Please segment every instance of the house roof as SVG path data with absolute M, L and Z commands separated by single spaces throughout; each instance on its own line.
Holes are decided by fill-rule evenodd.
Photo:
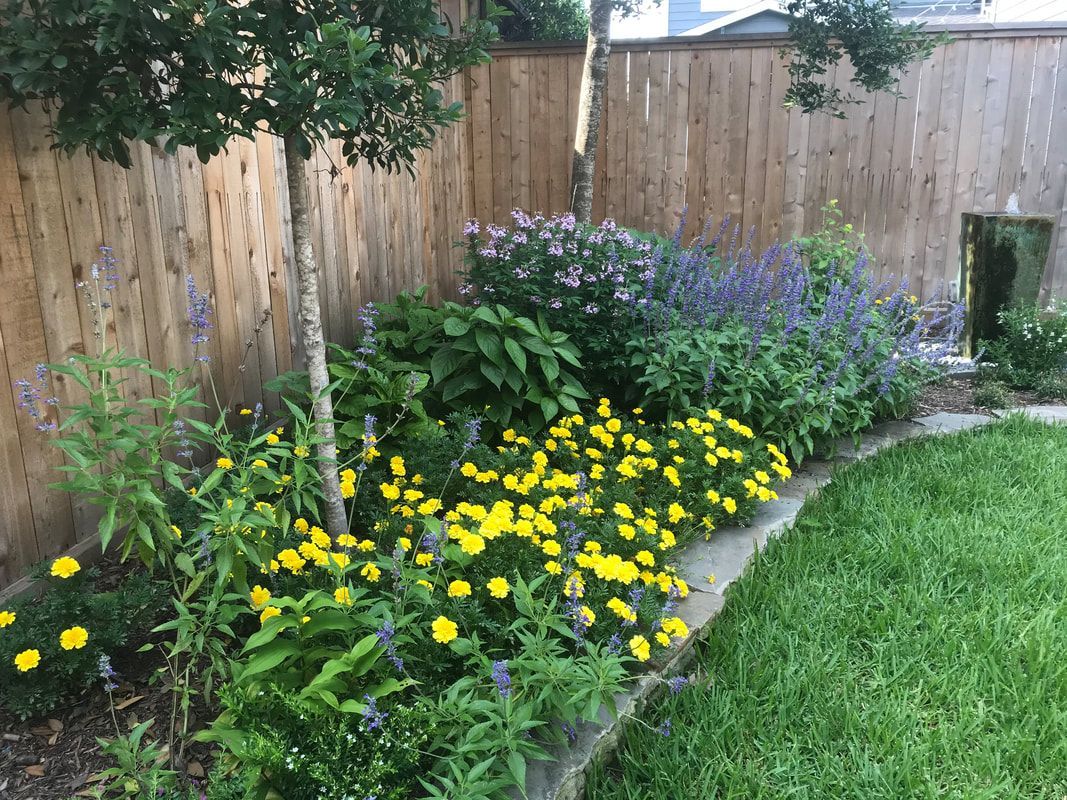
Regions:
M 893 4 L 893 14 L 897 21 L 903 23 L 913 22 L 939 24 L 967 24 L 997 22 L 1048 22 L 1067 21 L 1067 0 L 897 0 Z M 733 25 L 756 16 L 766 14 L 788 19 L 790 15 L 784 11 L 780 0 L 758 0 L 731 12 L 677 34 L 681 36 L 697 36 L 721 32 Z
M 717 32 L 731 25 L 761 14 L 768 13 L 788 19 L 790 15 L 783 11 L 780 0 L 759 0 L 735 11 L 726 14 L 688 30 L 681 32 L 680 36 L 697 36 Z

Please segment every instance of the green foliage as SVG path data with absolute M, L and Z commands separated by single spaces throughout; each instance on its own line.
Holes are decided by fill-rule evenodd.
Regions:
M 1044 311 L 1032 306 L 1023 306 L 1001 310 L 996 317 L 1002 332 L 995 340 L 980 342 L 983 352 L 979 362 L 982 375 L 1018 388 L 1035 389 L 1039 386 L 1050 396 L 1056 396 L 1061 388 L 1067 366 L 1067 309 L 1059 309 L 1053 301 Z
M 822 227 L 808 236 L 797 238 L 795 242 L 806 263 L 811 286 L 820 298 L 825 298 L 833 273 L 843 274 L 854 266 L 858 251 L 866 252 L 862 233 L 857 233 L 852 224 L 843 222 L 844 215 L 836 199 L 832 199 L 822 207 L 823 220 Z
M 100 781 L 96 796 L 110 800 L 153 800 L 157 798 L 176 798 L 179 794 L 179 773 L 167 768 L 168 760 L 166 751 L 159 740 L 146 742 L 145 734 L 156 723 L 153 718 L 135 725 L 128 735 L 118 736 L 114 740 L 97 739 L 103 752 L 114 760 L 115 764 L 99 773 Z
M 498 431 L 516 423 L 539 431 L 560 413 L 578 411 L 577 401 L 589 398 L 575 372 L 582 369 L 579 350 L 566 334 L 550 329 L 541 315 L 536 321 L 517 315 L 502 305 L 471 308 L 447 301 L 440 308 L 414 307 L 411 298 L 397 299 L 409 309 L 404 316 L 390 315 L 383 321 L 381 338 L 394 349 L 397 358 L 431 374 L 432 385 L 424 401 L 438 416 L 474 407 Z
M 371 730 L 369 720 L 357 714 L 347 714 L 320 707 L 309 708 L 288 689 L 268 684 L 256 690 L 233 686 L 223 692 L 224 715 L 242 736 L 235 768 L 242 781 L 250 787 L 249 797 L 262 797 L 271 791 L 287 800 L 318 800 L 323 797 L 354 798 L 376 797 L 380 800 L 405 800 L 411 796 L 428 759 L 423 754 L 435 721 L 421 704 L 392 703 L 381 707 L 384 718 Z
M 790 14 L 789 27 L 792 40 L 790 48 L 783 50 L 783 56 L 790 58 L 789 70 L 791 82 L 785 98 L 786 107 L 799 106 L 805 113 L 826 110 L 839 117 L 845 116 L 841 106 L 858 101 L 831 84 L 824 82 L 825 75 L 847 54 L 856 72 L 850 82 L 868 92 L 893 91 L 900 72 L 913 62 L 927 59 L 938 45 L 948 41 L 944 35 L 935 37 L 924 33 L 920 24 L 897 25 L 889 0 L 788 0 L 784 9 Z
M 68 578 L 50 577 L 38 596 L 25 598 L 8 606 L 0 606 L 0 612 L 14 612 L 15 620 L 0 630 L 0 707 L 21 718 L 43 715 L 76 698 L 88 688 L 101 683 L 100 658 L 117 656 L 133 636 L 142 635 L 160 612 L 159 587 L 142 572 L 134 573 L 113 590 L 100 592 L 95 589 L 96 571 L 81 570 Z M 60 643 L 60 633 L 75 626 L 83 628 L 89 633 L 85 645 L 76 649 L 64 649 Z M 26 672 L 18 671 L 14 662 L 17 654 L 30 649 L 39 651 L 40 664 Z
M 521 12 L 510 14 L 500 19 L 498 25 L 502 38 L 507 41 L 556 41 L 584 39 L 588 31 L 589 16 L 584 3 L 579 0 L 523 0 Z
M 196 400 L 197 388 L 187 385 L 188 370 L 157 370 L 146 360 L 128 357 L 121 350 L 106 350 L 98 356 L 73 355 L 66 364 L 48 365 L 51 372 L 66 376 L 85 391 L 87 400 L 70 408 L 53 443 L 64 452 L 68 463 L 59 468 L 70 476 L 55 487 L 82 496 L 105 509 L 98 528 L 103 548 L 118 531 L 126 530 L 121 551 L 123 559 L 135 549 L 146 564 L 170 558 L 169 550 L 173 540 L 165 502 L 161 500 L 158 486 L 161 476 L 180 487 L 181 468 L 164 458 L 165 449 L 178 447 L 180 437 L 174 425 L 186 410 L 205 406 Z M 121 393 L 124 372 L 135 370 L 152 379 L 163 388 L 159 396 L 128 403 Z M 204 441 L 204 432 L 198 425 L 187 436 Z
M 1001 381 L 993 379 L 983 379 L 975 386 L 973 401 L 976 406 L 989 409 L 1001 409 L 1008 408 L 1012 403 L 1012 394 L 1008 386 Z
M 414 364 L 395 361 L 383 354 L 360 358 L 356 352 L 335 344 L 328 344 L 328 372 L 336 387 L 333 398 L 337 445 L 341 451 L 346 451 L 362 442 L 367 433 L 365 423 L 368 413 L 392 427 L 392 432 L 398 438 L 414 437 L 425 433 L 433 423 L 428 416 L 421 398 L 429 384 L 429 375 Z M 310 383 L 307 372 L 292 371 L 278 376 L 263 385 L 266 390 L 279 392 L 292 401 L 310 406 Z
M 346 6 L 317 0 L 300 4 L 263 0 L 234 4 L 199 0 L 178 4 L 165 0 L 146 0 L 133 5 L 115 0 L 7 0 L 0 14 L 0 98 L 20 106 L 32 99 L 56 100 L 55 143 L 69 153 L 82 147 L 125 166 L 130 164 L 128 140 L 159 142 L 172 154 L 180 146 L 193 146 L 203 161 L 218 153 L 235 135 L 251 139 L 258 130 L 294 137 L 300 153 L 309 158 L 313 144 L 339 138 L 345 159 L 365 161 L 390 170 L 410 166 L 416 150 L 430 145 L 436 128 L 459 119 L 461 103 L 445 103 L 439 82 L 469 65 L 489 60 L 484 48 L 496 34 L 492 22 L 471 18 L 461 32 L 450 29 L 433 0 L 364 3 Z

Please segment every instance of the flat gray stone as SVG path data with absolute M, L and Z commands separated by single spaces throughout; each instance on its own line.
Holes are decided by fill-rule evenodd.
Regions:
M 940 433 L 949 433 L 959 431 L 968 430 L 988 423 L 995 418 L 980 414 L 960 414 L 944 412 L 939 412 L 932 415 L 915 419 L 914 422 Z
M 1016 407 L 993 412 L 998 416 L 1002 417 L 1012 413 L 1020 413 L 1038 420 L 1050 423 L 1067 423 L 1067 405 L 1035 405 L 1031 406 Z
M 731 526 L 715 529 L 707 540 L 698 540 L 686 545 L 677 556 L 680 576 L 691 586 L 706 592 L 709 588 L 715 593 L 721 595 L 731 583 L 741 575 L 755 551 L 763 548 L 770 537 L 777 535 L 795 520 L 796 516 L 803 504 L 803 500 L 795 497 L 780 497 L 780 499 L 761 504 L 750 524 L 744 527 Z M 715 584 L 709 584 L 708 579 L 713 574 L 716 579 Z

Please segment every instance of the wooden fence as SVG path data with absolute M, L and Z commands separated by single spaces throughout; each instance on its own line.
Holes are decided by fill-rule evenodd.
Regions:
M 819 207 L 834 197 L 868 242 L 885 272 L 905 273 L 928 295 L 940 281 L 955 279 L 960 211 L 1001 208 L 1015 191 L 1025 211 L 1062 212 L 1067 181 L 1067 47 L 1062 30 L 964 33 L 901 81 L 902 98 L 881 95 L 851 109 L 847 120 L 781 110 L 786 75 L 776 54 L 782 40 L 624 42 L 613 47 L 593 213 L 640 227 L 671 231 L 683 206 L 690 207 L 690 231 L 704 216 L 728 213 L 745 227 L 756 226 L 759 245 L 809 231 L 820 223 Z M 122 277 L 115 291 L 112 334 L 129 352 L 165 364 L 190 364 L 184 278 L 190 274 L 212 297 L 215 329 L 208 350 L 216 383 L 238 403 L 277 402 L 261 393 L 262 382 L 300 362 L 292 290 L 294 270 L 281 152 L 275 140 L 235 141 L 227 153 L 202 166 L 188 151 L 172 157 L 142 145 L 129 172 L 82 155 L 70 159 L 49 149 L 46 110 L 0 112 L 0 386 L 33 375 L 35 364 L 94 350 L 93 324 L 75 290 L 104 242 L 115 248 Z M 443 133 L 433 149 L 420 158 L 415 179 L 344 167 L 337 148 L 317 153 L 308 176 L 327 334 L 336 341 L 352 340 L 357 305 L 427 283 L 433 297 L 453 296 L 462 253 L 452 246 L 467 216 L 504 222 L 513 206 L 552 212 L 565 210 L 582 53 L 577 45 L 499 48 L 492 62 L 450 82 L 448 92 L 468 104 L 468 121 Z M 95 530 L 94 508 L 48 488 L 60 459 L 18 404 L 18 391 L 12 387 L 0 407 L 0 587 L 12 582 L 33 562 L 62 552 Z M 1067 291 L 1067 213 L 1060 221 L 1053 289 Z M 56 381 L 55 393 L 64 404 L 78 398 L 70 382 Z M 153 388 L 142 380 L 126 387 L 131 396 L 143 396 Z M 843 85 L 848 69 L 842 65 L 833 78 Z

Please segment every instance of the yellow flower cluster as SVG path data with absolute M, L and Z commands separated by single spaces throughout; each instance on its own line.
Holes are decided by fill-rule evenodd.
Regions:
M 59 646 L 64 650 L 80 650 L 87 645 L 90 633 L 85 627 L 75 625 L 62 631 L 58 638 Z M 27 672 L 36 668 L 41 664 L 42 659 L 40 651 L 34 647 L 22 651 L 15 655 L 13 662 L 18 672 Z M 50 570 L 52 576 L 67 580 L 82 569 L 76 559 L 64 556 L 56 559 L 52 563 Z M 16 622 L 17 614 L 9 610 L 0 610 L 0 629 L 7 628 Z
M 457 552 L 444 548 L 439 556 L 417 552 L 412 563 L 425 567 L 439 563 L 448 599 L 461 600 L 474 592 L 472 578 L 486 553 L 499 546 L 530 548 L 565 597 L 584 597 L 590 584 L 611 614 L 628 624 L 638 623 L 639 610 L 617 596 L 639 586 L 655 589 L 662 596 L 685 597 L 690 589 L 670 565 L 657 567 L 657 552 L 669 551 L 698 530 L 712 531 L 715 518 L 739 512 L 738 498 L 712 490 L 692 490 L 724 470 L 722 481 L 763 502 L 775 498 L 763 457 L 749 467 L 743 448 L 755 435 L 749 427 L 714 410 L 671 423 L 666 430 L 626 422 L 615 414 L 608 399 L 601 399 L 591 425 L 579 413 L 556 420 L 540 444 L 509 430 L 503 432 L 502 463 L 482 466 L 468 460 L 457 469 L 479 501 L 461 501 L 444 510 L 442 530 Z M 378 486 L 393 515 L 402 518 L 436 513 L 439 504 L 423 505 L 423 494 L 410 488 L 402 458 L 391 459 L 392 478 Z M 648 658 L 652 644 L 666 646 L 689 633 L 678 617 L 649 620 L 652 631 L 631 641 L 631 650 L 638 659 Z M 431 625 L 434 640 L 446 645 L 459 635 L 454 622 L 441 615 Z M 511 586 L 499 575 L 485 584 L 491 598 L 507 598 Z M 587 535 L 576 553 L 565 534 L 584 518 Z M 784 455 L 771 444 L 772 468 L 782 480 L 790 476 Z M 595 608 L 584 605 L 581 618 L 587 628 L 596 620 Z M 630 498 L 660 497 L 658 509 Z M 433 583 L 420 579 L 431 590 Z

